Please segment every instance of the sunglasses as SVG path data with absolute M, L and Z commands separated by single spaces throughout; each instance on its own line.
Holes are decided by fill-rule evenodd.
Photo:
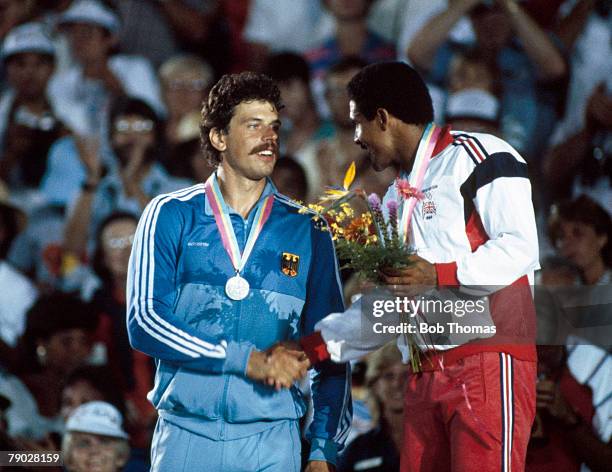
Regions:
M 132 245 L 134 240 L 134 234 L 122 237 L 109 238 L 104 243 L 111 249 L 123 249 L 128 247 Z
M 152 131 L 154 127 L 154 121 L 146 119 L 144 120 L 136 120 L 132 121 L 124 119 L 120 119 L 115 122 L 114 127 L 115 131 L 121 133 L 126 133 L 130 132 L 135 133 L 146 133 Z

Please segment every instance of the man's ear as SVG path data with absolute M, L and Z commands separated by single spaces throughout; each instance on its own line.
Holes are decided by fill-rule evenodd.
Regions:
M 383 129 L 383 131 L 387 129 L 389 125 L 390 116 L 387 110 L 383 108 L 378 108 L 376 112 L 375 120 L 377 125 L 379 126 L 382 131 Z
M 212 128 L 209 132 L 209 139 L 213 147 L 220 152 L 224 152 L 226 150 L 227 146 L 225 139 L 225 133 L 217 128 Z

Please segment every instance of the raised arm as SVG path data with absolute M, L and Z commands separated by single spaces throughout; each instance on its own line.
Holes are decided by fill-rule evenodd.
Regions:
M 444 11 L 430 19 L 415 35 L 408 47 L 406 52 L 407 56 L 414 66 L 423 71 L 429 71 L 432 66 L 437 51 L 447 38 L 450 32 L 457 22 L 482 0 L 450 0 L 448 8 Z
M 496 0 L 504 11 L 511 22 L 513 29 L 520 40 L 521 44 L 529 58 L 535 67 L 538 77 L 543 80 L 550 81 L 562 78 L 567 72 L 566 62 L 560 52 L 551 39 L 540 27 L 523 9 L 515 0 Z

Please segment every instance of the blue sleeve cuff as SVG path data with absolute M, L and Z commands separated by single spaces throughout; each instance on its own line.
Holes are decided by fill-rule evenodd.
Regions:
M 320 438 L 312 438 L 310 452 L 308 460 L 311 461 L 324 461 L 329 463 L 335 466 L 337 459 L 337 446 L 334 441 Z
M 227 373 L 241 375 L 246 375 L 246 370 L 249 358 L 251 353 L 255 347 L 251 342 L 241 342 L 239 343 L 232 341 L 228 343 L 226 351 L 226 357 L 222 372 Z

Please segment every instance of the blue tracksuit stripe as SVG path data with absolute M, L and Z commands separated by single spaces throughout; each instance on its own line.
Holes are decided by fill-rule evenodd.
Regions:
M 352 420 L 352 400 L 350 388 L 351 382 L 351 374 L 350 369 L 346 369 L 345 376 L 346 376 L 345 383 L 345 389 L 343 399 L 342 410 L 344 413 L 340 421 L 337 433 L 333 440 L 339 444 L 344 444 L 348 436 Z
M 175 350 L 192 358 L 197 358 L 203 356 L 217 358 L 225 358 L 226 343 L 215 344 L 209 343 L 187 333 L 169 323 L 156 313 L 154 305 L 155 243 L 155 233 L 160 212 L 164 204 L 173 199 L 185 201 L 205 192 L 202 185 L 198 185 L 156 198 L 147 207 L 139 226 L 135 240 L 135 247 L 133 252 L 136 256 L 134 261 L 136 269 L 134 277 L 133 294 L 134 316 L 138 324 L 147 334 Z
M 148 231 L 145 227 L 145 234 L 148 232 L 148 250 L 145 250 L 145 265 L 148 261 L 147 267 L 148 277 L 143 278 L 146 292 L 145 307 L 144 314 L 150 314 L 153 321 L 157 321 L 164 327 L 188 341 L 183 341 L 194 350 L 200 354 L 212 357 L 225 357 L 225 351 L 224 346 L 220 353 L 218 346 L 208 343 L 186 333 L 177 328 L 158 316 L 154 309 L 153 302 L 153 288 L 155 264 L 154 252 L 155 246 L 155 230 L 160 210 L 164 203 L 174 198 L 181 201 L 185 201 L 190 199 L 199 194 L 203 194 L 204 190 L 197 187 L 184 195 L 178 192 L 177 196 L 173 194 L 159 200 L 156 205 L 151 220 Z M 202 346 L 205 349 L 201 349 L 198 345 Z M 192 340 L 193 344 L 187 342 Z

